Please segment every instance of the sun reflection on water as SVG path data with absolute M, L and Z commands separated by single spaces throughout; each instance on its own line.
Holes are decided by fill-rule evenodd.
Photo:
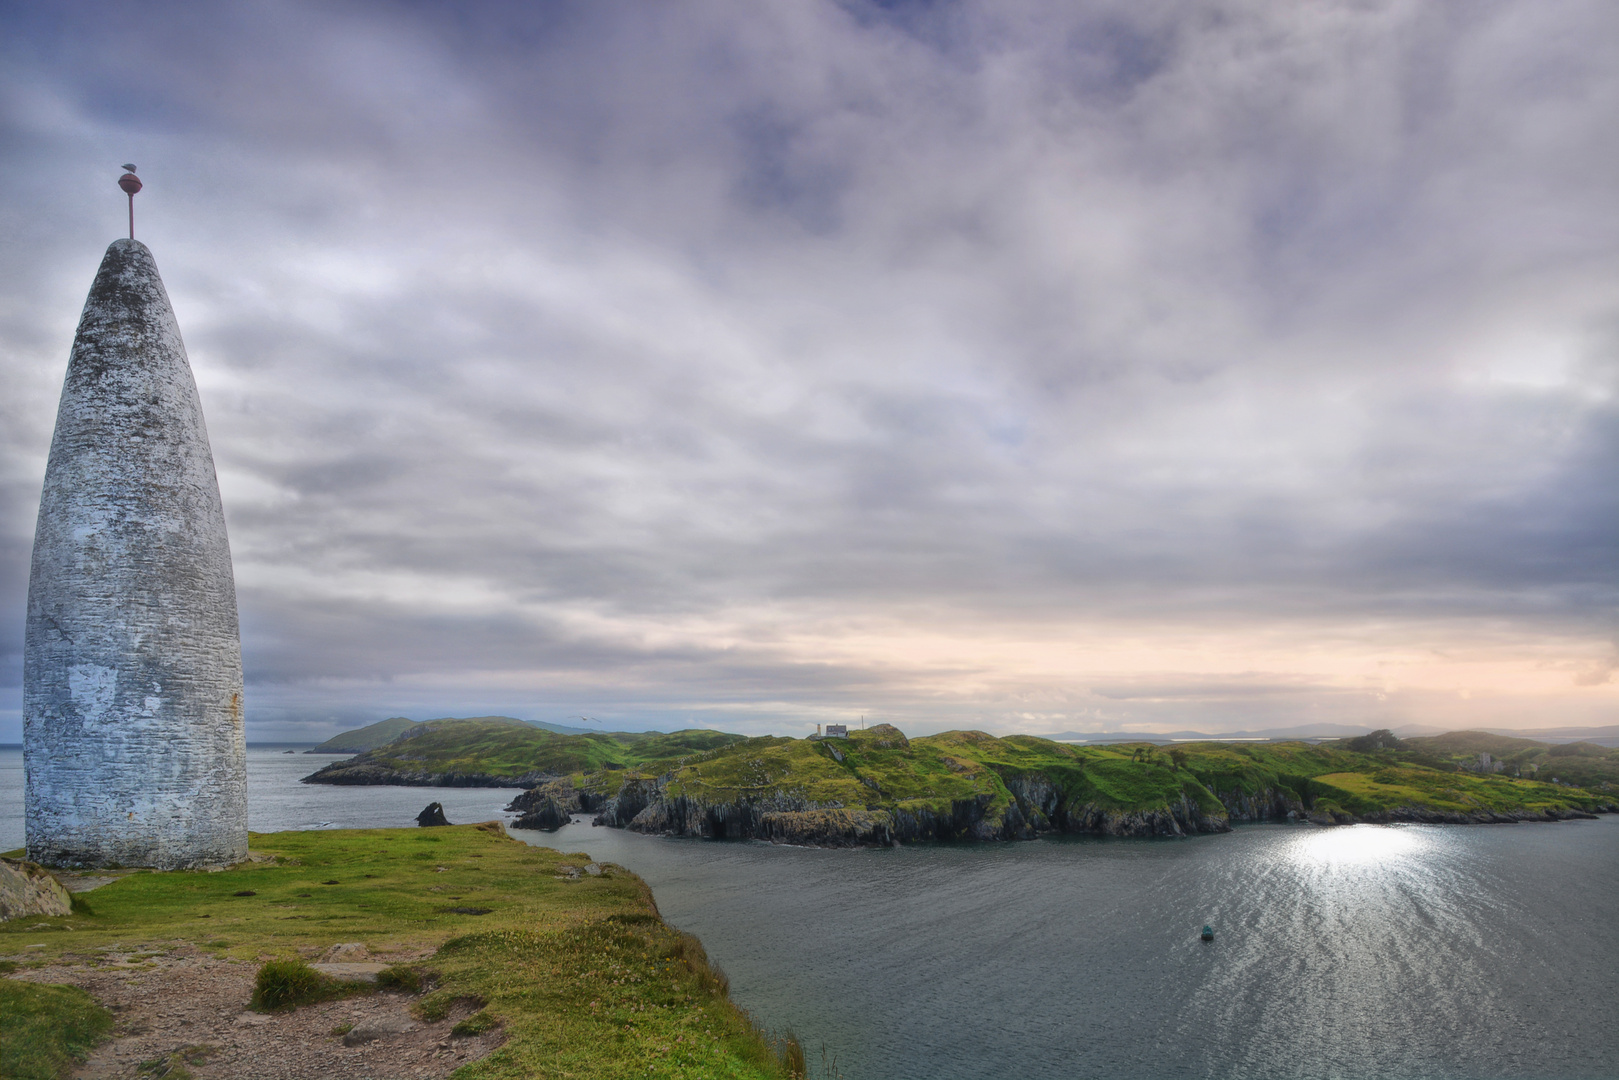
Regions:
M 1296 861 L 1344 866 L 1378 864 L 1418 854 L 1429 846 L 1429 842 L 1420 830 L 1406 826 L 1392 825 L 1357 824 L 1312 830 L 1293 845 L 1290 853 Z

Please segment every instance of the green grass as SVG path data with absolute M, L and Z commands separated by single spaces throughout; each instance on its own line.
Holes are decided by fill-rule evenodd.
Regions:
M 1552 784 L 1493 776 L 1473 777 L 1463 774 L 1439 772 L 1431 769 L 1390 767 L 1371 772 L 1341 772 L 1316 778 L 1341 807 L 1351 813 L 1364 814 L 1404 807 L 1422 807 L 1462 813 L 1518 810 L 1540 812 L 1583 808 L 1569 798 L 1568 790 Z
M 577 1075 L 612 1076 L 775 1078 L 785 1076 L 780 1058 L 727 997 L 723 975 L 710 967 L 695 940 L 663 924 L 644 882 L 618 867 L 570 880 L 565 867 L 583 868 L 589 857 L 527 846 L 507 837 L 499 825 L 400 830 L 333 830 L 254 835 L 252 848 L 273 860 L 218 872 L 138 872 L 95 890 L 93 912 L 52 918 L 36 917 L 0 924 L 0 954 L 26 955 L 27 961 L 70 959 L 92 964 L 139 950 L 151 955 L 196 946 L 241 964 L 312 957 L 337 942 L 361 941 L 381 960 L 427 951 L 426 958 L 408 962 L 432 989 L 417 1001 L 425 1015 L 463 999 L 482 1003 L 480 1024 L 501 1026 L 508 1040 L 496 1053 L 457 1072 L 459 1080 Z M 490 909 L 485 915 L 456 914 L 458 906 Z
M 112 1015 L 82 990 L 73 987 L 35 984 L 0 977 L 0 1076 L 21 1080 L 57 1080 L 73 1064 L 80 1061 L 111 1031 Z

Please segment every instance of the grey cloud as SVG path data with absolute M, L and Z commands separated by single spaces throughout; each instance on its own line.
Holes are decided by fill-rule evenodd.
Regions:
M 1615 269 L 1613 116 L 1619 80 L 1599 48 L 1619 19 L 1605 3 L 1258 6 L 1032 2 L 629 9 L 593 4 L 145 6 L 75 5 L 19 16 L 0 79 L 0 177 L 15 197 L 0 209 L 2 369 L 0 619 L 19 628 L 34 504 L 70 332 L 101 247 L 122 222 L 105 161 L 141 160 L 140 229 L 159 257 L 202 386 L 242 588 L 247 670 L 275 723 L 362 704 L 369 685 L 442 712 L 533 701 L 507 685 L 566 686 L 570 706 L 621 694 L 627 714 L 663 717 L 711 699 L 769 720 L 862 704 L 991 724 L 1019 712 L 1015 687 L 968 702 L 930 697 L 926 664 L 824 662 L 784 642 L 841 611 L 850 623 L 935 625 L 994 635 L 1079 622 L 1211 632 L 1286 623 L 1310 632 L 1375 620 L 1441 639 L 1479 626 L 1600 649 L 1615 633 Z M 1026 691 L 1058 711 L 1091 707 L 1085 687 L 1124 685 L 1101 669 Z M 1327 710 L 1359 707 L 1305 672 L 1298 691 Z M 1198 686 L 1202 672 L 1169 673 L 1160 684 Z

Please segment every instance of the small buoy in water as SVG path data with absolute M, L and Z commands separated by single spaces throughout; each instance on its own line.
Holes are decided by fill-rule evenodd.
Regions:
M 1214 933 L 1212 927 L 1206 924 L 1202 929 L 1201 934 L 1201 940 L 1208 942 L 1212 941 L 1214 937 Z

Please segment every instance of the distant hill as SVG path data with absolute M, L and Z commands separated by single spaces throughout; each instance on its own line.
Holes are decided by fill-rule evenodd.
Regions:
M 1327 723 L 1316 723 L 1266 729 L 1211 733 L 1194 730 L 1166 732 L 1114 731 L 1064 731 L 1040 736 L 1060 742 L 1105 744 L 1145 742 L 1163 743 L 1197 741 L 1251 741 L 1256 740 L 1287 741 L 1301 739 L 1347 738 L 1372 733 L 1370 726 Z M 1596 727 L 1571 727 L 1540 729 L 1485 728 L 1472 733 L 1536 741 L 1550 744 L 1583 741 L 1610 747 L 1619 747 L 1619 724 Z M 1408 723 L 1394 729 L 1394 734 L 1402 738 L 1449 735 L 1445 728 Z
M 377 748 L 424 724 L 462 721 L 468 720 L 502 722 L 527 726 L 562 734 L 594 734 L 600 730 L 559 725 L 541 721 L 526 721 L 508 717 L 496 717 L 442 718 L 425 721 L 416 721 L 403 717 L 394 717 L 367 726 L 342 733 L 305 752 L 313 754 L 358 754 Z
M 405 717 L 393 717 L 361 728 L 344 732 L 305 752 L 317 754 L 345 754 L 360 753 L 390 741 L 406 731 L 416 726 L 417 722 Z
M 1619 791 L 1619 749 L 1589 741 L 1544 741 L 1474 730 L 1451 732 L 1439 736 L 1407 738 L 1402 747 L 1430 764 L 1447 764 L 1466 769 L 1479 768 L 1479 754 L 1490 754 L 1492 770 L 1497 766 L 1507 775 L 1548 779 L 1598 792 Z
M 1619 747 L 1619 724 L 1594 727 L 1571 727 L 1525 730 L 1490 728 L 1485 730 L 1492 734 L 1504 735 L 1556 743 L 1583 741 L 1613 748 Z
M 524 787 L 577 772 L 660 765 L 743 741 L 743 736 L 708 730 L 689 730 L 667 734 L 656 732 L 600 732 L 566 733 L 504 716 L 412 722 L 400 734 L 347 760 L 330 764 L 303 780 L 308 783 L 351 785 L 461 786 Z
M 1365 726 L 1328 723 L 1317 723 L 1277 728 L 1215 733 L 1187 730 L 1163 733 L 1149 732 L 1095 732 L 1067 731 L 1040 736 L 1054 741 L 1102 744 L 1151 742 L 1160 743 L 1200 741 L 1250 741 L 1259 740 L 1282 741 L 1351 737 L 1370 733 L 1373 729 Z M 1444 729 L 1412 725 L 1397 729 L 1396 734 L 1403 736 L 1439 733 Z

